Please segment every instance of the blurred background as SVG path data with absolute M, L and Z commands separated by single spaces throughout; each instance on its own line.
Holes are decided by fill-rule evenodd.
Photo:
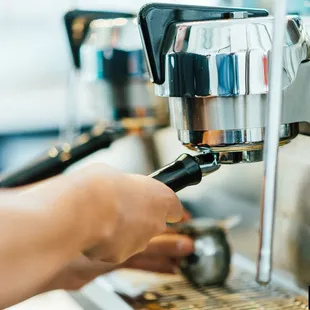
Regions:
M 119 1 L 101 0 L 66 0 L 58 1 L 46 0 L 10 1 L 0 0 L 0 36 L 1 40 L 0 61 L 0 105 L 1 109 L 0 118 L 0 171 L 15 169 L 53 144 L 59 139 L 59 132 L 70 119 L 70 110 L 73 106 L 76 110 L 76 116 L 80 126 L 88 126 L 94 122 L 95 114 L 89 102 L 80 98 L 72 102 L 72 62 L 62 16 L 70 9 L 77 8 L 90 10 L 95 9 L 130 12 L 134 13 L 148 1 L 140 0 L 123 0 Z M 209 0 L 181 1 L 166 1 L 166 2 L 185 3 L 209 5 L 228 5 L 254 7 L 264 7 L 272 10 L 272 0 L 266 0 Z M 291 12 L 303 14 L 309 12 L 309 1 L 299 0 L 289 1 Z
M 18 0 L 0 0 L 0 168 L 0 172 L 10 171 L 19 167 L 57 143 L 66 141 L 68 134 L 82 132 L 90 128 L 98 119 L 97 111 L 85 86 L 76 80 L 76 76 L 64 23 L 64 14 L 73 9 L 118 11 L 136 14 L 140 7 L 149 1 L 141 0 Z M 288 271 L 296 275 L 299 281 L 304 283 L 310 280 L 310 272 L 303 268 L 310 265 L 310 252 L 305 253 L 304 242 L 310 241 L 310 199 L 309 195 L 310 177 L 309 157 L 310 153 L 310 138 L 301 134 L 290 144 L 281 149 L 279 158 L 278 211 L 275 250 L 278 268 Z M 261 184 L 263 173 L 263 163 L 247 165 L 225 166 L 217 173 L 205 179 L 199 186 L 186 189 L 179 194 L 183 202 L 194 215 L 223 218 L 234 215 L 243 215 L 242 227 L 231 234 L 234 249 L 255 261 L 257 252 L 257 234 L 259 223 Z M 147 153 L 138 139 L 134 137 L 127 137 L 114 143 L 110 149 L 101 151 L 79 163 L 90 161 L 103 161 L 124 171 L 147 174 L 155 168 L 147 159 Z M 167 128 L 156 132 L 153 137 L 161 166 L 175 159 L 184 149 L 180 144 L 174 130 Z M 273 0 L 172 0 L 159 2 L 182 3 L 204 5 L 237 6 L 265 8 L 273 12 Z M 288 0 L 289 6 L 288 13 L 306 15 L 310 14 L 310 0 Z

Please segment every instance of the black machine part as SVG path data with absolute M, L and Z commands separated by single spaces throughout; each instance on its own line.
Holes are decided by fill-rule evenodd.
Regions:
M 16 171 L 0 175 L 0 188 L 12 188 L 32 184 L 60 174 L 73 164 L 99 150 L 109 148 L 114 141 L 124 136 L 128 133 L 123 127 L 117 128 L 105 128 L 101 126 L 95 126 L 92 130 L 77 137 L 75 141 L 72 145 L 66 143 L 60 146 L 55 146 L 51 148 L 38 157 Z M 217 156 L 210 153 L 193 156 L 186 154 L 181 155 L 177 160 L 152 174 L 150 176 L 165 184 L 174 191 L 177 192 L 189 186 L 199 184 L 203 176 L 205 176 L 218 170 L 220 167 L 217 162 Z
M 194 253 L 183 259 L 180 264 L 180 269 L 185 277 L 194 285 L 199 287 L 212 286 L 218 286 L 223 285 L 229 276 L 231 268 L 231 249 L 226 236 L 225 230 L 215 224 L 211 225 L 207 220 L 206 225 L 201 225 L 201 220 L 196 228 L 196 221 L 193 220 L 179 227 L 178 233 L 185 234 L 193 238 L 194 240 Z
M 157 171 L 150 175 L 152 177 L 165 184 L 169 187 L 175 192 L 177 192 L 189 186 L 200 184 L 202 177 L 210 174 L 218 170 L 220 167 L 217 162 L 216 155 L 209 153 L 206 154 L 201 154 L 196 156 L 192 156 L 188 154 L 183 154 L 173 162 L 161 169 Z
M 143 6 L 138 15 L 138 22 L 142 38 L 146 52 L 149 66 L 150 74 L 154 83 L 160 85 L 164 83 L 164 71 L 165 66 L 164 55 L 169 47 L 164 45 L 166 38 L 172 35 L 174 35 L 170 32 L 174 30 L 170 26 L 176 23 L 200 21 L 212 20 L 229 19 L 232 13 L 241 12 L 247 12 L 249 18 L 258 17 L 263 17 L 268 16 L 268 11 L 259 9 L 234 8 L 230 7 L 210 7 L 187 5 L 153 3 Z
M 11 188 L 28 185 L 34 183 L 53 177 L 62 173 L 73 164 L 82 159 L 101 149 L 109 148 L 113 141 L 125 135 L 124 129 L 116 129 L 102 128 L 98 126 L 87 132 L 78 136 L 72 145 L 65 143 L 61 145 L 52 147 L 46 151 L 40 156 L 15 171 L 10 172 L 0 175 L 0 188 Z
M 88 32 L 89 27 L 92 21 L 99 19 L 105 19 L 128 18 L 132 18 L 136 16 L 129 13 L 119 12 L 99 11 L 77 10 L 73 10 L 66 13 L 64 17 L 65 26 L 73 58 L 74 65 L 78 70 L 80 67 L 80 55 L 79 57 L 80 48 Z M 76 25 L 78 22 L 78 28 Z

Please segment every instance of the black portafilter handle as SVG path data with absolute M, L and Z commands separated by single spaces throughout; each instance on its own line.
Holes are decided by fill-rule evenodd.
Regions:
M 29 163 L 17 170 L 6 174 L 0 175 L 0 188 L 10 188 L 28 185 L 34 183 L 53 177 L 62 173 L 71 165 L 84 158 L 101 149 L 109 148 L 112 143 L 117 139 L 125 135 L 125 131 L 121 129 L 101 129 L 96 127 L 87 133 L 81 134 L 72 145 L 65 143 L 60 146 L 55 146 L 51 148 L 38 157 L 33 160 Z
M 217 162 L 216 155 L 210 153 L 206 154 L 202 154 L 197 156 L 192 156 L 188 154 L 183 154 L 176 160 L 170 164 L 159 170 L 149 176 L 165 184 L 175 192 L 177 192 L 189 186 L 197 185 L 202 181 L 202 177 L 212 173 L 218 170 L 220 166 Z

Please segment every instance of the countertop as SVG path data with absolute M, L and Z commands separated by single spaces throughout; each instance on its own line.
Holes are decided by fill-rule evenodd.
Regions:
M 49 293 L 38 296 L 18 305 L 9 308 L 6 310 L 43 310 L 41 309 L 48 310 L 83 310 L 83 308 L 76 302 L 74 300 L 69 294 L 63 291 L 57 291 Z

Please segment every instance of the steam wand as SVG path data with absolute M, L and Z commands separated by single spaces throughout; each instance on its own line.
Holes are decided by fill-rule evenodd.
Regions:
M 261 211 L 260 244 L 256 280 L 262 285 L 266 285 L 271 281 L 272 263 L 273 240 L 275 220 L 276 190 L 277 180 L 278 144 L 280 134 L 279 130 L 282 110 L 282 74 L 283 68 L 284 48 L 286 24 L 286 16 L 287 0 L 275 0 L 275 13 L 272 56 L 270 88 L 267 117 L 268 115 L 266 130 L 264 156 L 265 163 L 263 185 L 263 193 Z

